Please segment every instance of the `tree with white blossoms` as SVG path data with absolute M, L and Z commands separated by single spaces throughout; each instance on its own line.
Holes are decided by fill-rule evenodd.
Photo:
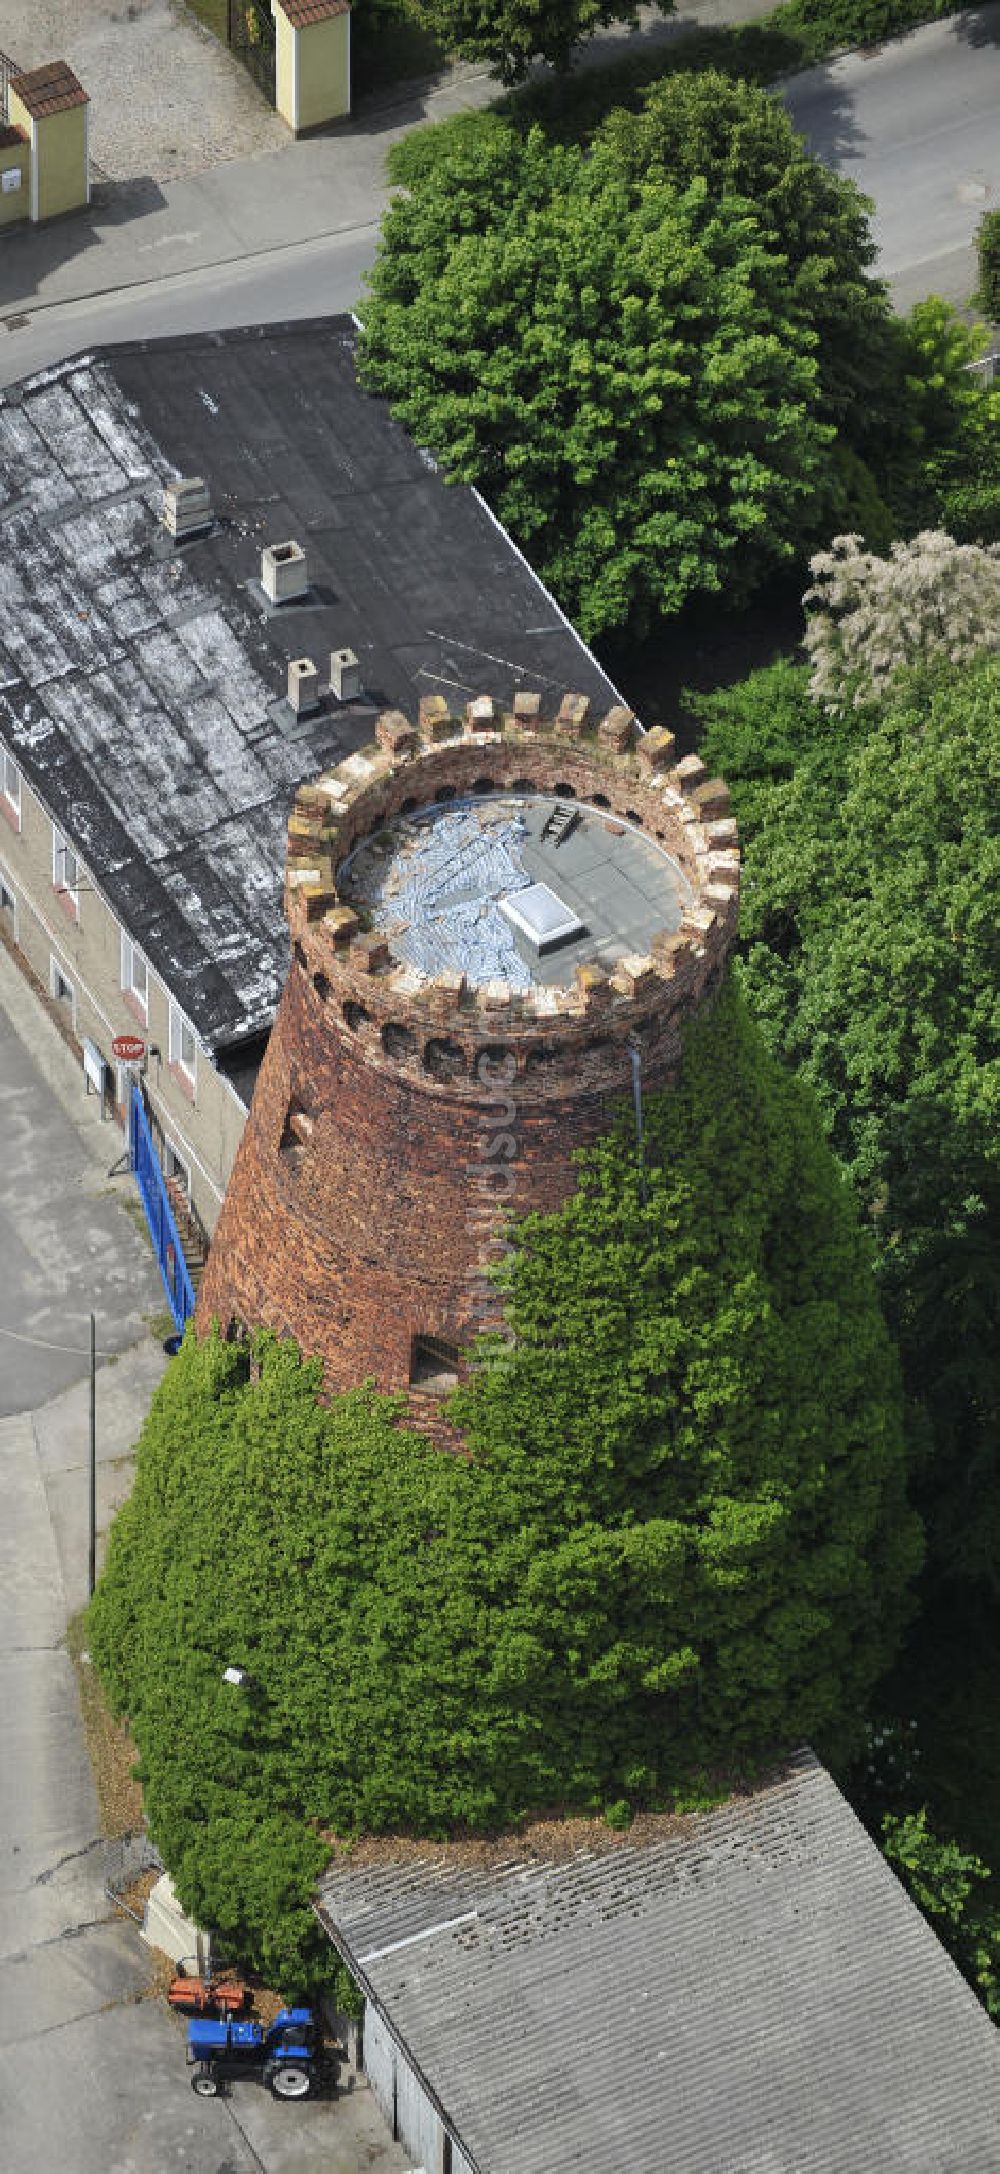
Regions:
M 1000 545 L 959 544 L 942 531 L 929 530 L 894 545 L 886 558 L 869 551 L 858 535 L 835 536 L 829 550 L 816 554 L 809 563 L 814 582 L 803 599 L 808 614 L 804 643 L 813 666 L 810 687 L 812 698 L 833 714 L 859 708 L 883 695 L 898 672 L 943 658 L 958 666 L 1000 645 Z

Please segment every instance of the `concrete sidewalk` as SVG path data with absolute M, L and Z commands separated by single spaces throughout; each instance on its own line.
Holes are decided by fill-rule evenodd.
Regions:
M 4 317 L 248 259 L 316 239 L 368 227 L 380 217 L 386 200 L 385 159 L 390 146 L 417 125 L 490 104 L 500 88 L 488 70 L 459 63 L 439 78 L 420 84 L 403 84 L 326 133 L 249 160 L 227 161 L 197 175 L 161 183 L 140 175 L 127 182 L 97 185 L 90 211 L 42 229 L 23 229 L 0 237 L 0 336 Z M 602 31 L 581 54 L 582 66 L 602 66 L 626 53 L 672 42 L 692 29 L 753 19 L 768 13 L 773 0 L 685 0 L 680 13 L 666 20 L 652 7 L 642 8 L 642 28 L 636 33 Z

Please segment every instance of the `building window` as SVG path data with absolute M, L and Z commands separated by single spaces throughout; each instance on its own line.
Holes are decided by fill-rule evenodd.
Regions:
M 191 1193 L 190 1170 L 169 1140 L 164 1140 L 163 1161 L 164 1174 L 183 1195 L 186 1201 L 190 1203 Z
M 15 894 L 4 878 L 0 876 L 0 914 L 10 933 L 16 940 L 17 932 L 17 903 Z
M 195 1034 L 188 1021 L 176 1003 L 171 999 L 169 1010 L 169 1061 L 193 1087 L 196 1079 L 197 1058 Z
M 74 986 L 55 957 L 50 956 L 50 992 L 54 1002 L 67 1012 L 71 1022 L 75 1021 L 75 991 Z
M 77 855 L 57 828 L 53 825 L 53 884 L 65 908 L 76 919 L 79 915 L 79 897 L 80 869 Z
M 21 822 L 21 774 L 16 764 L 10 756 L 4 753 L 0 762 L 0 803 L 8 819 L 16 829 L 20 830 Z
M 130 937 L 122 930 L 121 941 L 121 984 L 123 992 L 130 1001 L 132 1008 L 138 1011 L 144 1024 L 148 1017 L 148 971 L 145 959 Z

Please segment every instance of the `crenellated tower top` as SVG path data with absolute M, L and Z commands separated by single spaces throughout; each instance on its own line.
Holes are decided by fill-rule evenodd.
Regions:
M 381 1028 L 384 1049 L 403 1051 L 426 1030 L 442 1029 L 469 1045 L 499 1036 L 513 1043 L 539 1036 L 571 1045 L 596 1027 L 633 1031 L 648 1016 L 687 1008 L 720 970 L 734 935 L 739 879 L 737 836 L 726 787 L 693 754 L 677 762 L 673 735 L 661 728 L 640 735 L 630 712 L 620 706 L 593 720 L 586 697 L 569 693 L 548 717 L 537 694 L 516 694 L 509 711 L 479 695 L 457 716 L 440 695 L 423 698 L 416 725 L 394 710 L 378 718 L 375 742 L 298 791 L 288 833 L 286 907 L 296 958 L 349 1023 L 363 1019 Z M 512 917 L 507 972 L 495 971 L 497 947 L 478 941 L 476 932 L 508 908 L 483 875 L 473 931 L 450 901 L 469 906 L 469 884 L 444 879 L 476 832 L 496 833 L 507 865 L 512 823 L 526 841 L 519 882 L 557 897 L 571 889 L 565 939 L 546 952 Z M 439 895 L 433 896 L 433 831 L 448 823 L 456 835 L 440 839 Z M 440 924 L 455 923 L 450 944 L 431 929 L 436 905 Z M 575 824 L 588 833 L 573 852 L 565 832 Z M 539 850 L 548 823 L 549 851 Z

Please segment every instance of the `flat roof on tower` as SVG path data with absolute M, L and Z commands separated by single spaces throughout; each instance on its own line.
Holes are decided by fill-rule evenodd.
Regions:
M 474 984 L 503 980 L 515 989 L 572 982 L 577 965 L 595 963 L 611 971 L 626 955 L 645 955 L 659 930 L 676 931 L 693 891 L 675 859 L 637 826 L 617 819 L 595 805 L 539 792 L 496 791 L 433 804 L 401 818 L 356 848 L 337 870 L 340 896 L 362 910 L 399 960 L 431 975 L 457 968 Z

